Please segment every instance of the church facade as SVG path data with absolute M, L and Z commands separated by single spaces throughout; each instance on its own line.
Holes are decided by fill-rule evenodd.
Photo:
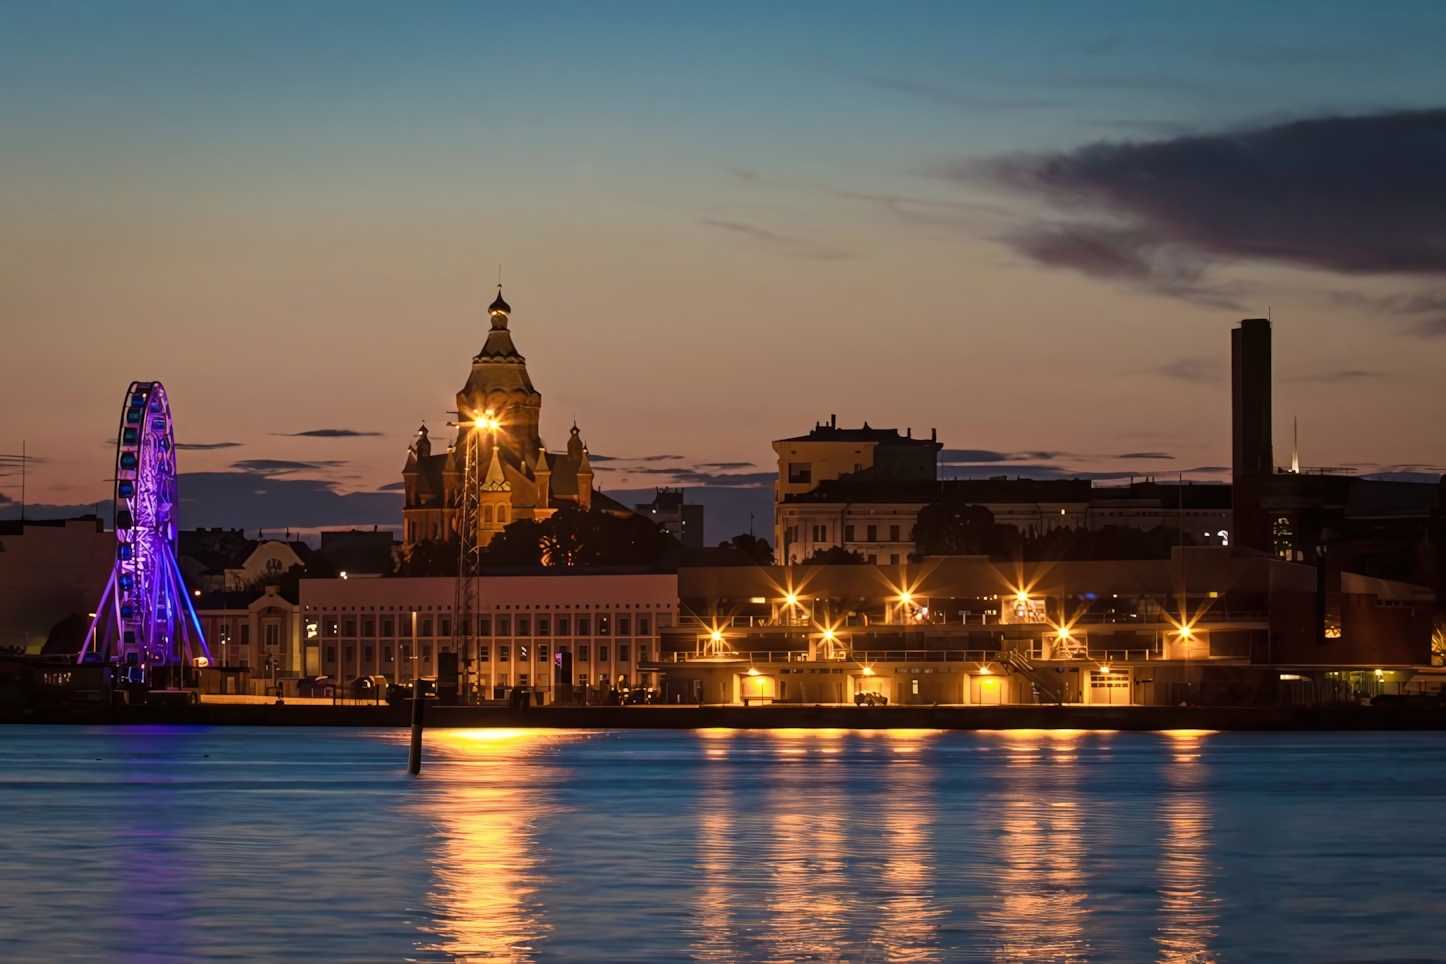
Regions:
M 456 434 L 444 452 L 435 453 L 430 435 L 424 424 L 409 449 L 402 475 L 405 489 L 403 543 L 406 551 L 422 541 L 457 542 L 466 471 L 468 433 L 478 433 L 479 543 L 483 545 L 514 520 L 547 518 L 564 505 L 632 514 L 631 510 L 595 492 L 587 448 L 575 423 L 564 452 L 548 452 L 539 434 L 542 396 L 531 383 L 524 358 L 515 347 L 509 326 L 511 309 L 498 288 L 498 296 L 489 307 L 490 330 L 483 348 L 472 360 L 470 376 L 456 396 Z

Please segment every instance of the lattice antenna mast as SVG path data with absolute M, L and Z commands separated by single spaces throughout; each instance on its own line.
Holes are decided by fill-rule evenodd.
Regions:
M 490 411 L 469 421 L 461 421 L 448 424 L 462 429 L 460 442 L 463 458 L 463 479 L 455 516 L 458 539 L 458 562 L 454 596 L 454 636 L 457 650 L 464 660 L 471 661 L 475 652 L 478 586 L 483 548 L 480 530 L 480 507 L 482 444 L 483 432 L 492 431 L 492 444 L 496 444 L 497 421 Z

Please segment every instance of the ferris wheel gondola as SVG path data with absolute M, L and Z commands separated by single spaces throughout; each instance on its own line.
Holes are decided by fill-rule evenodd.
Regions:
M 160 382 L 133 382 L 127 393 L 117 437 L 114 506 L 116 555 L 108 582 L 93 617 L 78 659 L 117 662 L 133 668 L 133 674 L 145 677 L 151 668 L 193 663 L 209 655 L 200 624 L 184 583 L 177 559 L 178 509 L 174 436 L 167 393 Z

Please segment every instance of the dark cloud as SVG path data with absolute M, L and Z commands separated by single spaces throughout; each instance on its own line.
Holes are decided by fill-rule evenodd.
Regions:
M 302 461 L 263 459 L 250 459 L 232 463 L 231 468 L 248 475 L 269 477 L 275 475 L 284 475 L 299 471 L 331 469 L 348 464 L 344 461 Z
M 1446 108 L 1343 117 L 1322 117 L 1243 129 L 1146 141 L 1100 142 L 1059 154 L 1009 156 L 981 165 L 961 165 L 952 176 L 973 181 L 983 176 L 1051 203 L 1060 216 L 1027 226 L 1004 240 L 1036 262 L 1191 298 L 1230 297 L 1230 292 L 1205 283 L 1205 272 L 1218 261 L 1265 261 L 1345 274 L 1437 276 L 1446 272 Z
M 384 492 L 401 491 L 405 489 L 405 483 L 399 481 L 380 486 L 377 491 Z
M 1032 460 L 1051 460 L 1066 454 L 1061 452 L 1040 451 L 1036 452 L 1007 453 L 988 450 L 958 449 L 944 449 L 939 452 L 939 460 L 941 464 L 983 464 Z
M 721 462 L 717 463 L 699 463 L 698 468 L 711 468 L 723 470 L 728 470 L 741 468 L 754 467 L 755 463 L 747 462 Z
M 179 451 L 186 450 L 192 450 L 199 451 L 224 449 L 234 447 L 240 447 L 242 443 L 227 441 L 226 442 L 208 443 L 175 443 L 175 449 Z M 114 445 L 114 440 L 106 444 Z
M 1120 459 L 1148 459 L 1173 460 L 1174 456 L 1161 452 L 1137 452 L 1133 453 L 1125 453 L 1116 457 Z
M 293 433 L 272 433 L 289 437 L 338 438 L 361 437 L 371 437 L 380 436 L 384 433 L 373 431 L 360 431 L 348 429 L 323 428 Z
M 667 460 L 682 460 L 685 456 L 664 454 L 662 455 L 652 455 L 638 459 L 635 461 L 652 462 Z
M 588 455 L 590 462 L 605 462 L 618 460 L 614 457 L 590 453 L 589 451 Z

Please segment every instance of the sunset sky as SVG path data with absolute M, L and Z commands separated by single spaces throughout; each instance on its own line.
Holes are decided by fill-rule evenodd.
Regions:
M 1437 377 L 1446 353 L 1446 4 L 1424 3 L 688 4 L 0 2 L 0 405 L 0 452 L 34 454 L 27 500 L 69 505 L 105 500 L 122 395 L 131 379 L 163 380 L 175 405 L 182 472 L 210 480 L 218 500 L 274 482 L 319 481 L 331 493 L 372 492 L 399 481 L 406 444 L 421 422 L 440 429 L 484 336 L 500 262 L 516 340 L 543 395 L 543 438 L 560 446 L 575 414 L 611 492 L 675 479 L 691 485 L 756 484 L 771 472 L 769 440 L 806 432 L 819 419 L 940 432 L 951 474 L 1159 473 L 1220 481 L 1229 459 L 1228 330 L 1243 316 L 1275 319 L 1277 461 L 1288 462 L 1291 416 L 1299 416 L 1302 464 L 1442 471 L 1446 401 Z

